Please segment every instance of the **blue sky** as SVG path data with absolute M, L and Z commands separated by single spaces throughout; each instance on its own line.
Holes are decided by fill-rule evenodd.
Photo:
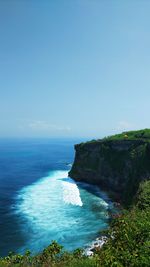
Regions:
M 96 138 L 126 130 L 150 127 L 150 5 L 150 1 L 138 0 L 115 1 L 85 0 L 56 0 L 6 1 L 0 0 L 0 137 L 7 137 L 81 137 Z

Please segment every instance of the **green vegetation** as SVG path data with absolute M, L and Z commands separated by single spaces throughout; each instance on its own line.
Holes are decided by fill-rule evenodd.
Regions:
M 140 140 L 138 139 L 145 141 L 150 141 L 150 129 L 144 129 L 142 130 L 134 131 L 130 131 L 124 132 L 120 134 L 118 134 L 104 138 L 106 140 Z
M 94 139 L 90 141 L 88 141 L 85 143 L 81 143 L 80 145 L 84 146 L 84 144 L 96 143 L 100 142 L 101 143 L 103 141 L 113 141 L 130 140 L 139 140 L 146 141 L 150 142 L 150 129 L 141 129 L 143 130 L 129 131 L 123 132 L 120 134 L 113 135 L 105 137 L 102 139 Z
M 105 234 L 107 235 L 108 239 L 104 246 L 100 249 L 95 249 L 94 256 L 90 257 L 84 256 L 82 250 L 78 249 L 71 253 L 63 251 L 61 246 L 56 243 L 55 241 L 49 246 L 41 253 L 35 256 L 31 256 L 30 252 L 28 251 L 23 255 L 16 254 L 11 253 L 6 257 L 0 259 L 0 267 L 70 267 L 146 267 L 150 266 L 150 179 L 141 183 L 139 187 L 138 192 L 133 200 L 133 204 L 131 210 L 125 211 L 115 219 L 112 222 L 109 230 Z
M 107 243 L 103 247 L 98 254 L 100 259 L 104 265 L 99 266 L 116 266 L 121 267 L 125 266 L 146 267 L 150 266 L 150 194 L 150 181 L 145 181 L 140 185 L 135 201 L 134 199 L 134 204 L 131 210 L 125 212 L 117 219 L 113 221 L 111 227 L 109 231 L 109 235 L 110 237 Z

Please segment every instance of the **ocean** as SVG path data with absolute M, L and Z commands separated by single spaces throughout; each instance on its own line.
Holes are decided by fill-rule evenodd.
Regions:
M 0 256 L 5 256 L 11 251 L 19 253 L 23 253 L 27 250 L 31 250 L 34 255 L 50 244 L 52 240 L 55 240 L 64 246 L 64 248 L 70 251 L 79 247 L 85 247 L 97 237 L 100 231 L 106 229 L 109 223 L 109 212 L 113 206 L 107 195 L 100 191 L 97 187 L 82 183 L 77 183 L 67 175 L 74 158 L 74 144 L 81 141 L 77 139 L 70 140 L 64 139 L 0 139 Z

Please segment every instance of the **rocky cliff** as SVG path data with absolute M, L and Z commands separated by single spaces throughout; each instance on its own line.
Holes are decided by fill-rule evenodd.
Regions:
M 89 183 L 98 185 L 101 189 L 105 190 L 110 193 L 114 197 L 126 204 L 130 204 L 131 200 L 136 192 L 138 188 L 140 182 L 145 179 L 149 179 L 150 175 L 150 134 L 150 130 L 142 130 L 144 131 L 129 132 L 107 138 L 100 140 L 83 143 L 76 145 L 75 146 L 76 153 L 74 163 L 70 172 L 69 171 L 69 176 L 75 179 L 75 180 Z

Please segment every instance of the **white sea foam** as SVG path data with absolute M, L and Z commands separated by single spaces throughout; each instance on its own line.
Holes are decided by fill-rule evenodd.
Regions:
M 67 177 L 69 172 L 65 171 L 56 171 L 50 173 L 50 175 L 29 186 L 27 186 L 20 191 L 17 198 L 16 211 L 18 213 L 22 213 L 26 217 L 27 217 L 30 222 L 33 222 L 43 228 L 46 228 L 49 220 L 53 222 L 53 218 L 54 220 L 56 219 L 52 217 L 54 212 L 56 216 L 60 213 L 60 215 L 65 211 L 66 207 L 64 207 L 64 204 L 69 204 L 78 206 L 82 206 L 82 202 L 80 196 L 79 190 L 76 184 L 72 179 Z
M 49 244 L 52 240 L 56 240 L 66 246 L 73 249 L 86 243 L 92 235 L 99 231 L 100 227 L 105 227 L 107 223 L 107 203 L 99 197 L 91 193 L 84 189 L 80 188 L 80 191 L 74 180 L 68 177 L 68 171 L 53 171 L 46 177 L 42 178 L 33 184 L 25 187 L 19 191 L 16 199 L 16 203 L 13 210 L 17 215 L 21 225 L 23 234 L 28 236 L 28 240 L 23 248 L 21 248 L 19 252 L 24 252 L 27 248 L 37 252 Z M 97 207 L 99 207 L 99 211 Z
M 68 178 L 62 182 L 63 192 L 63 199 L 65 203 L 79 206 L 82 206 L 83 204 L 80 197 L 80 193 L 78 188 L 76 184 L 71 178 Z

